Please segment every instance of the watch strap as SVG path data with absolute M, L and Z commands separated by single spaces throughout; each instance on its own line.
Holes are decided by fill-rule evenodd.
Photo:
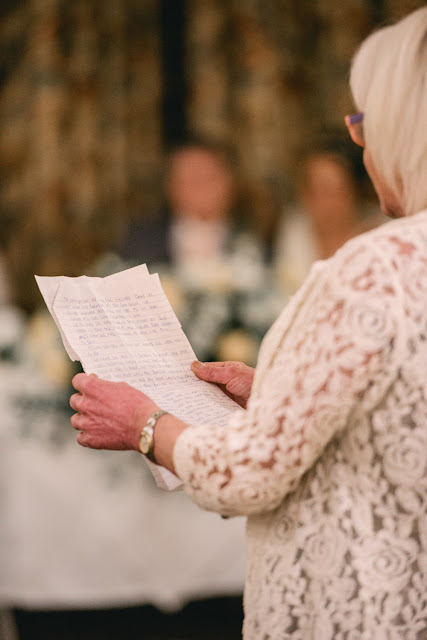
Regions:
M 141 431 L 139 438 L 139 451 L 149 459 L 150 461 L 155 462 L 154 455 L 154 429 L 160 417 L 164 415 L 170 413 L 164 410 L 160 409 L 152 414 L 148 419 L 145 425 Z

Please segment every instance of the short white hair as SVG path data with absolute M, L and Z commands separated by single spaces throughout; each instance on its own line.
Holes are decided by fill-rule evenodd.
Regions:
M 427 6 L 410 14 L 396 24 L 382 28 L 369 36 L 362 44 L 353 60 L 350 78 L 350 85 L 357 108 L 364 113 L 364 130 L 366 146 L 372 157 L 375 168 L 399 199 L 406 216 L 427 208 Z

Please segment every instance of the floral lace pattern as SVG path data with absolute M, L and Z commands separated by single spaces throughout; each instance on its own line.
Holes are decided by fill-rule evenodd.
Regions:
M 427 637 L 427 210 L 409 218 L 391 222 L 347 243 L 331 260 L 316 264 L 307 280 L 272 327 L 261 348 L 253 391 L 246 411 L 235 412 L 226 431 L 212 426 L 192 426 L 179 437 L 174 452 L 176 468 L 190 497 L 201 506 L 227 515 L 248 514 L 247 536 L 248 540 L 244 640 L 354 640 L 358 639 L 419 640 Z

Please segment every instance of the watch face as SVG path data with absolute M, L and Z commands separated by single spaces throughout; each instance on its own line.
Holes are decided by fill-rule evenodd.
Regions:
M 151 441 L 147 434 L 143 433 L 142 433 L 140 437 L 140 441 L 139 444 L 140 450 L 143 454 L 147 454 L 148 453 L 150 449 Z

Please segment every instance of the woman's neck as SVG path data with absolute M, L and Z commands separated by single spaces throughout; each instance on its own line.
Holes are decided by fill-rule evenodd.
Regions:
M 357 234 L 360 230 L 357 214 L 348 215 L 338 223 L 334 222 L 329 225 L 313 223 L 314 234 L 318 255 L 320 259 L 325 259 L 331 256 L 348 240 Z

